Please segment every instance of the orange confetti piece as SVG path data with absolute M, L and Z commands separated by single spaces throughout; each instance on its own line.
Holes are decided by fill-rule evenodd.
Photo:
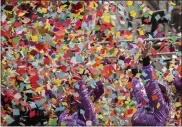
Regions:
M 157 95 L 153 95 L 152 98 L 153 102 L 154 101 L 158 99 L 158 96 Z
M 130 81 L 127 85 L 126 83 L 126 88 L 132 88 L 132 85 Z

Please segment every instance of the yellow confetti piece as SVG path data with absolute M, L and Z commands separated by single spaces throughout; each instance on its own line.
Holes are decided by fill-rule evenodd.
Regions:
M 135 11 L 131 11 L 130 14 L 130 16 L 135 17 L 136 17 L 136 12 Z
M 180 102 L 176 102 L 175 105 L 176 107 L 180 107 L 181 105 L 181 103 Z
M 20 12 L 18 16 L 20 16 L 20 17 L 25 15 L 25 13 L 21 12 L 21 14 Z
M 171 1 L 170 1 L 169 4 L 173 6 L 177 5 L 173 2 Z
M 144 35 L 144 30 L 142 29 L 138 29 L 140 35 Z
M 153 11 L 148 11 L 148 12 L 151 16 L 153 13 Z
M 50 27 L 50 24 L 48 22 L 44 28 L 47 29 L 51 28 Z
M 63 107 L 64 106 L 68 106 L 67 102 L 62 102 Z
M 36 90 L 36 92 L 41 92 L 43 89 L 43 87 L 38 87 Z
M 133 5 L 133 1 L 129 1 L 126 3 L 130 6 Z
M 172 75 L 168 75 L 166 78 L 166 79 L 168 82 L 172 82 L 174 80 Z
M 75 14 L 73 14 L 73 18 L 74 17 L 76 18 L 80 16 L 80 12 L 79 12 Z
M 105 16 L 104 18 L 104 22 L 109 23 L 110 21 L 110 16 Z
M 112 25 L 115 26 L 115 24 L 116 26 L 115 21 L 111 20 Z
M 137 108 L 133 107 L 133 111 L 132 114 L 134 114 L 137 110 Z
M 125 104 L 128 105 L 129 103 L 129 101 L 125 101 Z
M 65 50 L 69 49 L 70 48 L 66 45 L 64 45 L 61 47 Z
M 12 14 L 12 11 L 10 11 L 4 10 L 4 12 L 11 14 Z
M 122 100 L 122 96 L 118 96 L 118 99 L 121 100 Z
M 159 109 L 160 105 L 159 101 L 157 104 L 157 109 Z
M 84 69 L 83 68 L 79 68 L 79 69 L 78 73 L 81 74 L 83 74 Z
M 93 2 L 90 2 L 89 7 L 92 8 L 99 6 L 98 5 L 95 1 L 91 1 Z
M 55 84 L 57 85 L 61 83 L 61 80 L 59 79 L 55 79 L 54 81 L 54 85 Z
M 47 8 L 42 8 L 42 12 L 45 13 L 47 13 Z
M 142 73 L 137 73 L 135 77 L 140 78 L 141 74 Z
M 67 7 L 67 5 L 63 5 L 61 6 L 60 7 L 61 11 L 63 8 Z
M 33 60 L 34 58 L 34 56 L 33 55 L 29 55 L 29 59 Z
M 66 126 L 66 123 L 65 122 L 61 122 L 60 126 Z
M 27 85 L 26 88 L 26 89 L 30 89 L 31 87 L 31 85 Z
M 116 34 L 117 37 L 120 38 L 120 32 L 119 30 Z
M 177 91 L 175 86 L 173 84 L 172 89 L 173 93 L 176 93 Z
M 33 41 L 37 42 L 38 40 L 38 36 L 32 36 L 32 41 Z
M 138 60 L 140 56 L 140 53 L 138 51 L 136 54 L 136 59 Z
M 101 113 L 98 117 L 99 119 L 103 119 L 103 115 L 102 117 Z
M 15 53 L 15 57 L 17 60 L 20 56 L 20 54 L 18 52 L 16 55 Z

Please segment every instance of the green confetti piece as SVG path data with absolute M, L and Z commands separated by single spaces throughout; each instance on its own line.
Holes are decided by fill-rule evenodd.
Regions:
M 176 36 L 172 36 L 171 39 L 174 43 L 175 42 L 177 41 L 177 37 Z
M 59 87 L 58 85 L 58 90 L 59 92 L 63 90 L 63 86 L 61 84 Z
M 149 13 L 147 12 L 145 12 L 144 15 L 145 18 L 149 17 Z
M 73 43 L 78 43 L 78 39 L 76 37 L 74 40 L 73 38 Z
M 20 40 L 20 38 L 19 37 L 15 37 L 14 39 L 13 37 L 13 42 L 16 44 L 18 44 Z
M 126 109 L 122 107 L 121 110 L 121 112 L 124 112 Z
M 100 30 L 100 26 L 98 25 L 96 25 L 94 29 L 94 30 L 99 31 Z
M 128 7 L 129 11 L 133 11 L 135 8 L 136 7 L 132 5 Z
M 135 101 L 131 101 L 129 104 L 130 107 L 133 107 L 135 105 Z
M 96 55 L 92 54 L 91 53 L 90 58 L 91 61 L 94 60 L 95 56 Z
M 57 120 L 56 119 L 53 119 L 50 121 L 50 125 L 55 126 L 57 125 Z

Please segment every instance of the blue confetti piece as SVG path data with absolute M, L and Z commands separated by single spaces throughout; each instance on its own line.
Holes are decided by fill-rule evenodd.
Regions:
M 153 33 L 155 37 L 156 36 L 158 32 L 157 31 L 156 29 Z
M 113 115 L 110 119 L 110 121 L 115 121 L 116 119 Z
M 114 93 L 110 96 L 114 99 L 117 97 L 115 93 Z
M 174 8 L 174 6 L 169 6 L 169 9 L 168 9 L 170 13 Z
M 13 115 L 20 115 L 20 113 L 19 109 L 13 109 Z
M 36 105 L 39 107 L 46 102 L 46 99 L 40 99 L 42 100 L 35 101 Z
M 123 60 L 119 60 L 118 63 L 118 64 L 123 65 L 124 65 L 124 61 Z
M 67 108 L 63 107 L 58 107 L 60 108 L 56 108 L 55 111 L 55 112 L 62 111 L 63 111 Z
M 63 78 L 65 73 L 61 71 L 59 73 L 59 78 Z
M 67 0 L 62 0 L 61 3 L 63 4 L 67 2 Z
M 82 30 L 86 30 L 87 28 L 87 23 L 86 22 L 82 22 L 81 30 L 82 28 Z
M 120 120 L 120 125 L 124 125 L 125 123 L 125 121 L 124 120 Z
M 148 74 L 143 71 L 142 74 L 142 76 L 146 77 Z
M 161 17 L 159 14 L 156 16 L 155 15 L 155 19 L 158 21 Z
M 8 123 L 9 124 L 13 123 L 15 121 L 11 116 L 7 115 L 6 116 L 6 120 Z
M 137 53 L 135 52 L 137 51 L 133 48 L 129 51 L 133 54 Z
M 121 42 L 120 46 L 121 45 L 123 47 L 127 47 L 129 45 L 125 42 Z
M 36 108 L 37 107 L 34 102 L 30 102 L 30 105 L 32 109 Z
M 96 83 L 94 79 L 90 79 L 88 83 L 92 88 L 96 88 Z
M 79 89 L 79 86 L 77 82 L 74 84 L 74 88 Z
M 141 5 L 143 3 L 141 1 L 137 1 L 137 4 Z
M 78 62 L 83 63 L 84 61 L 84 57 L 79 55 L 78 54 L 77 52 L 75 55 L 77 63 Z
M 75 43 L 70 43 L 69 46 L 70 48 L 74 48 L 75 47 Z
M 171 15 L 169 14 L 168 14 L 164 17 L 168 20 L 172 19 L 171 18 Z
M 9 28 L 9 26 L 7 25 L 5 25 L 4 28 L 7 32 Z
M 81 109 L 80 110 L 80 114 L 84 115 L 85 113 L 85 111 Z
M 65 19 L 65 13 L 62 12 L 60 13 L 61 19 Z

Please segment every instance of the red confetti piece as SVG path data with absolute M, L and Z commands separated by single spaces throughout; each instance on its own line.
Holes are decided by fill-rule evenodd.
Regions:
M 157 54 L 157 50 L 153 49 L 155 50 L 152 50 L 152 54 L 155 55 Z
M 35 116 L 35 110 L 31 111 L 30 110 L 29 117 L 31 118 Z

